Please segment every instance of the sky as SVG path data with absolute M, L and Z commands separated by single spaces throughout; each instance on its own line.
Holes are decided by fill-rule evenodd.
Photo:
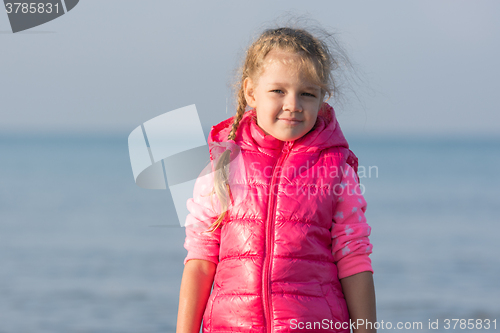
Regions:
M 324 28 L 337 33 L 338 39 L 349 55 L 356 75 L 350 89 L 345 89 L 347 100 L 342 104 L 332 101 L 342 127 L 346 135 L 498 135 L 500 131 L 500 114 L 498 98 L 500 70 L 500 20 L 500 1 L 425 0 L 395 1 L 180 1 L 82 0 L 73 10 L 55 20 L 23 32 L 12 34 L 6 12 L 0 16 L 0 133 L 43 134 L 77 133 L 88 134 L 128 134 L 143 122 L 169 111 L 192 104 L 196 105 L 206 136 L 211 126 L 234 114 L 231 89 L 236 70 L 248 45 L 264 28 L 275 26 L 278 18 L 287 15 L 304 16 L 316 21 Z

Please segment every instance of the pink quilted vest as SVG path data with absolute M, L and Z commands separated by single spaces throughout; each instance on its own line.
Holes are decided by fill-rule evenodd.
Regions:
M 207 304 L 203 319 L 203 332 L 300 332 L 299 323 L 322 323 L 321 332 L 349 332 L 349 329 L 334 329 L 333 323 L 350 321 L 332 252 L 332 225 L 336 202 L 335 188 L 340 182 L 342 175 L 341 169 L 348 163 L 357 171 L 357 158 L 349 149 L 331 107 L 325 103 L 312 130 L 305 136 L 293 142 L 284 142 L 264 133 L 255 123 L 255 110 L 247 111 L 241 120 L 235 141 L 240 146 L 242 156 L 245 162 L 248 191 L 243 205 L 229 211 L 229 218 L 214 235 L 219 247 L 219 261 L 216 272 L 213 289 Z M 232 122 L 232 118 L 213 127 L 209 137 L 209 143 L 226 141 Z

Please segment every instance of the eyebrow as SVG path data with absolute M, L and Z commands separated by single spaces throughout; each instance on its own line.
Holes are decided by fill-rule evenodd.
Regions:
M 321 90 L 321 87 L 320 87 L 316 85 L 305 85 L 300 88 L 304 89 Z M 287 86 L 287 84 L 283 82 L 272 82 L 268 84 L 272 86 Z

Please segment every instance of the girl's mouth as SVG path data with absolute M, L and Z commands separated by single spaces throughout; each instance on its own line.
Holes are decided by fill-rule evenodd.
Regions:
M 279 118 L 277 119 L 287 124 L 291 124 L 292 125 L 297 124 L 301 122 L 302 121 L 295 118 Z

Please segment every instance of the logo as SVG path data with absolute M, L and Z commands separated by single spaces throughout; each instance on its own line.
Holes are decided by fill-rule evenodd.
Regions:
M 24 2 L 17 0 L 3 0 L 13 33 L 29 29 L 42 24 L 46 23 L 59 17 L 70 11 L 78 4 L 79 0 L 56 0 L 34 1 Z
M 239 146 L 231 142 L 214 142 L 209 145 L 206 141 L 196 108 L 195 104 L 167 112 L 145 122 L 133 130 L 128 137 L 129 154 L 134 178 L 137 185 L 146 189 L 169 189 L 171 194 L 178 218 L 181 226 L 186 226 L 186 218 L 189 213 L 186 203 L 193 195 L 193 190 L 197 182 L 204 197 L 212 194 L 214 174 L 218 165 L 220 169 L 224 168 L 227 183 L 234 198 L 225 209 L 235 208 L 243 203 L 247 192 L 246 186 L 242 186 L 246 173 Z M 224 163 L 218 163 L 219 157 L 223 156 L 224 152 L 229 152 L 228 159 L 223 159 Z

